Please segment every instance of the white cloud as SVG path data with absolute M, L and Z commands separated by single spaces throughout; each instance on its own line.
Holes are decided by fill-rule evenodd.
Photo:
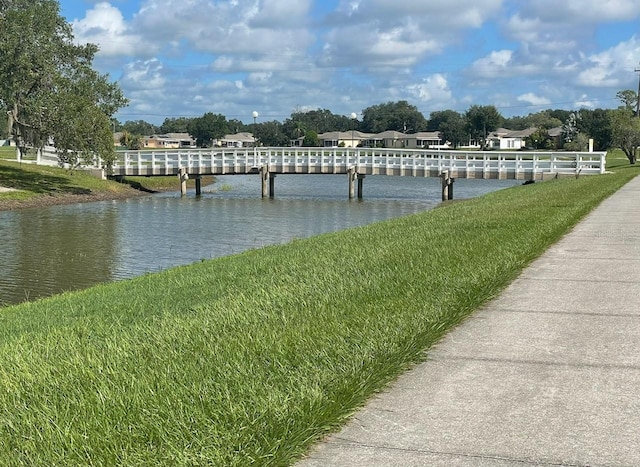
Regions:
M 553 0 L 529 0 L 523 6 L 523 15 L 530 17 L 538 17 L 546 22 L 561 23 L 591 22 L 596 23 L 615 21 L 628 21 L 640 16 L 640 0 L 565 0 L 561 1 Z
M 314 40 L 308 29 L 308 15 L 312 4 L 311 0 L 298 0 L 291 2 L 284 0 L 266 0 L 259 2 L 252 0 L 238 0 L 231 2 L 213 2 L 206 0 L 147 0 L 133 21 L 137 30 L 143 31 L 146 36 L 165 43 L 172 40 L 184 47 L 193 48 L 199 51 L 218 54 L 271 54 L 275 57 L 289 56 L 303 53 Z
M 120 10 L 105 2 L 100 2 L 95 5 L 93 9 L 87 11 L 85 18 L 73 20 L 72 25 L 77 43 L 93 43 L 100 46 L 100 56 L 127 56 L 146 55 L 155 51 L 154 47 L 144 41 L 142 36 L 133 33 L 126 23 Z
M 637 65 L 640 54 L 640 42 L 639 37 L 635 36 L 628 41 L 623 42 L 614 47 L 600 53 L 590 56 L 586 67 L 577 77 L 579 84 L 591 87 L 622 87 L 628 82 L 635 65 Z
M 137 61 L 130 63 L 125 66 L 123 75 L 120 81 L 122 85 L 131 90 L 145 90 L 149 91 L 154 90 L 163 89 L 167 82 L 163 74 L 164 68 L 162 63 L 157 58 L 143 61 Z
M 517 96 L 517 100 L 521 102 L 525 102 L 531 104 L 535 106 L 542 105 L 548 105 L 552 102 L 547 98 L 539 96 L 531 92 Z
M 357 2 L 350 0 L 343 0 L 335 13 L 331 18 L 333 26 L 327 34 L 322 63 L 328 66 L 352 66 L 356 64 L 360 67 L 399 66 L 413 66 L 427 57 L 441 54 L 445 47 L 460 40 L 460 33 L 466 29 L 477 28 L 495 16 L 503 4 L 503 0 L 461 0 L 454 2 L 443 0 L 426 1 L 422 0 L 361 0 Z
M 424 79 L 421 83 L 407 86 L 409 91 L 413 96 L 413 97 L 423 102 L 450 102 L 452 98 L 452 94 L 445 76 L 441 74 L 435 74 Z

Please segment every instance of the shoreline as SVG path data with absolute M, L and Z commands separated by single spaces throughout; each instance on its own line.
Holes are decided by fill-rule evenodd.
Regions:
M 0 212 L 7 211 L 12 211 L 31 208 L 49 207 L 51 206 L 114 200 L 120 200 L 143 196 L 147 196 L 153 193 L 150 193 L 132 188 L 122 192 L 99 192 L 87 194 L 73 194 L 69 193 L 57 194 L 45 194 L 27 199 L 0 199 Z M 19 192 L 20 190 L 13 189 L 0 186 L 0 193 Z

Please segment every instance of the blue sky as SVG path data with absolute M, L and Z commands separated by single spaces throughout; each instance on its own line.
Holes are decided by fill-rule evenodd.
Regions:
M 573 109 L 617 107 L 616 92 L 623 89 L 637 89 L 640 64 L 640 0 L 173 0 L 60 0 L 62 15 L 72 24 L 77 42 L 99 44 L 100 50 L 93 65 L 119 83 L 131 104 L 115 115 L 120 121 L 143 120 L 159 124 L 167 117 L 196 117 L 210 111 L 250 123 L 253 111 L 259 112 L 259 121 L 284 120 L 297 110 L 328 109 L 334 113 L 347 115 L 384 102 L 406 100 L 417 107 L 427 118 L 432 111 L 451 109 L 463 112 L 474 104 L 496 106 L 504 116 L 523 115 L 549 108 Z

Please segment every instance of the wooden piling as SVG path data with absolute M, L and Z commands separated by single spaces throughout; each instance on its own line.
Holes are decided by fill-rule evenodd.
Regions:
M 260 168 L 260 172 L 262 187 L 262 197 L 264 198 L 268 196 L 269 194 L 268 187 L 269 173 L 268 166 L 261 166 Z
M 365 178 L 365 174 L 357 174 L 358 186 L 357 191 L 357 195 L 358 199 L 362 199 L 363 197 L 363 183 Z
M 357 177 L 356 168 L 352 167 L 348 169 L 348 174 L 347 172 L 348 177 L 349 197 L 349 199 L 353 199 L 355 196 L 355 181 Z
M 452 177 L 451 179 L 449 170 L 444 170 L 440 175 L 442 187 L 442 201 L 451 200 L 453 199 L 453 184 L 455 180 Z
M 189 178 L 189 176 L 186 168 L 180 168 L 179 171 L 179 177 L 181 189 L 181 195 L 183 196 L 187 194 L 187 181 Z
M 199 175 L 195 177 L 195 186 L 196 196 L 201 196 L 202 190 L 202 184 L 201 175 L 200 177 Z

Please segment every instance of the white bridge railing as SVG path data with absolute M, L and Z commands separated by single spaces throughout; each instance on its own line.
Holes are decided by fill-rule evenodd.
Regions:
M 183 149 L 152 151 L 124 151 L 120 153 L 113 167 L 113 175 L 178 175 L 182 169 L 191 175 L 213 175 L 257 173 L 262 167 L 271 173 L 312 174 L 346 174 L 351 169 L 363 175 L 438 176 L 444 171 L 449 171 L 451 177 L 466 178 L 495 178 L 540 179 L 546 174 L 574 175 L 583 174 L 601 174 L 605 172 L 605 152 L 502 152 L 413 150 L 358 148 L 213 148 L 209 149 Z

